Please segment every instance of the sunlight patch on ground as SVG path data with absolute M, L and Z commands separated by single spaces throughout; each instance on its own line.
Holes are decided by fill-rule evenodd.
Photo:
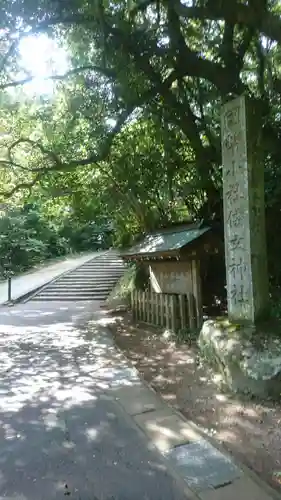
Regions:
M 122 317 L 118 317 L 114 316 L 116 317 L 104 317 L 96 321 L 96 324 L 104 327 L 117 323 L 119 321 L 121 321 Z
M 228 401 L 228 397 L 226 395 L 222 394 L 216 394 L 215 397 L 218 401 L 222 402 L 226 402 Z
M 0 345 L 1 353 L 0 366 L 1 370 L 0 411 L 5 411 L 17 412 L 24 408 L 26 404 L 50 404 L 52 409 L 57 410 L 61 408 L 68 409 L 74 406 L 96 401 L 98 391 L 133 383 L 138 380 L 138 375 L 135 369 L 127 366 L 126 360 L 122 354 L 114 348 L 114 341 L 100 329 L 107 323 L 106 318 L 90 322 L 86 331 L 74 326 L 72 322 L 65 322 L 61 321 L 53 322 L 48 319 L 51 315 L 50 311 L 38 309 L 31 311 L 25 311 L 24 316 L 26 322 L 25 326 L 14 324 L 0 325 Z

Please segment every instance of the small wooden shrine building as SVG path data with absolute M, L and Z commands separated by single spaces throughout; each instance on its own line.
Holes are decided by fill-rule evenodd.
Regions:
M 147 268 L 149 274 L 150 286 L 147 292 L 136 292 L 132 297 L 132 308 L 138 318 L 153 324 L 160 324 L 164 326 L 169 326 L 170 316 L 174 316 L 172 328 L 176 329 L 188 327 L 192 328 L 201 326 L 202 318 L 202 300 L 201 287 L 200 264 L 201 259 L 210 246 L 210 228 L 192 224 L 177 224 L 148 234 L 140 242 L 123 253 L 122 257 L 127 261 L 142 262 Z M 157 311 L 152 311 L 153 307 Z

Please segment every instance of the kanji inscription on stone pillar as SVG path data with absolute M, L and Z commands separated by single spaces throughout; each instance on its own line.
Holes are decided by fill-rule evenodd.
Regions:
M 232 320 L 246 320 L 254 323 L 265 315 L 268 308 L 268 283 L 265 228 L 264 199 L 264 169 L 260 153 L 260 132 L 259 119 L 253 106 L 247 100 L 245 96 L 241 96 L 223 105 L 221 121 L 223 180 L 224 224 L 226 271 L 227 283 L 228 313 Z

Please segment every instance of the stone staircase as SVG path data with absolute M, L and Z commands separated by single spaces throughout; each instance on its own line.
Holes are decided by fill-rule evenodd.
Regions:
M 32 301 L 79 301 L 94 300 L 101 301 L 105 300 L 112 289 L 123 273 L 125 267 L 123 261 L 116 252 L 109 251 L 83 264 L 77 268 L 64 274 L 45 286 L 29 299 Z

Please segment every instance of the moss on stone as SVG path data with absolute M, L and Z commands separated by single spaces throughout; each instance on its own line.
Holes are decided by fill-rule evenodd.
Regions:
M 205 322 L 199 336 L 198 342 L 202 355 L 210 365 L 217 368 L 222 374 L 229 387 L 234 391 L 251 393 L 257 395 L 264 395 L 267 393 L 276 393 L 280 395 L 281 389 L 280 379 L 281 377 L 281 338 L 269 337 L 266 343 L 264 340 L 257 345 L 255 341 L 255 337 L 257 333 L 253 328 L 236 324 L 227 319 L 209 320 Z

